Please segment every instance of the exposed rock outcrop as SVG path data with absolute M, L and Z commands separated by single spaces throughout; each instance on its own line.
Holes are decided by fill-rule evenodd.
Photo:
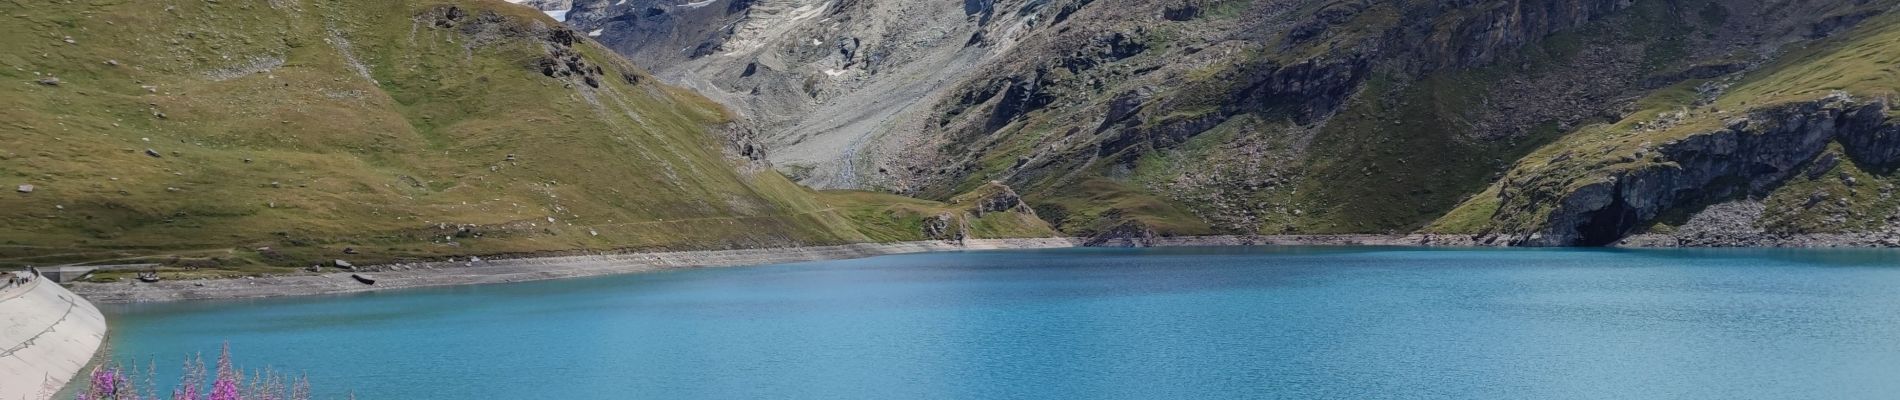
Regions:
M 1529 226 L 1513 227 L 1506 222 L 1505 229 L 1520 228 L 1517 233 L 1506 232 L 1512 244 L 1530 246 L 1603 245 L 1616 242 L 1667 210 L 1692 204 L 1715 201 L 1731 196 L 1766 193 L 1819 157 L 1830 142 L 1839 141 L 1851 157 L 1866 165 L 1889 167 L 1897 161 L 1895 140 L 1900 140 L 1900 127 L 1888 120 L 1886 100 L 1862 101 L 1838 94 L 1820 100 L 1790 104 L 1757 111 L 1744 118 L 1729 120 L 1726 127 L 1691 135 L 1656 147 L 1652 154 L 1641 149 L 1626 162 L 1609 165 L 1562 185 L 1544 181 L 1564 178 L 1545 175 L 1507 184 L 1499 199 L 1503 205 L 1495 219 L 1506 220 L 1525 213 L 1548 212 L 1548 216 Z M 1556 204 L 1544 211 L 1545 204 Z
M 1083 245 L 1091 247 L 1152 247 L 1159 235 L 1144 224 L 1137 221 L 1126 221 L 1109 229 L 1086 238 Z
M 960 241 L 967 237 L 967 227 L 963 225 L 963 220 L 952 214 L 945 213 L 924 219 L 922 228 L 924 237 L 934 240 L 953 241 Z
M 600 65 L 591 63 L 574 47 L 581 41 L 585 40 L 580 34 L 566 26 L 549 26 L 538 23 L 524 23 L 520 20 L 506 17 L 491 10 L 474 11 L 446 4 L 421 13 L 416 17 L 419 22 L 426 22 L 435 28 L 456 30 L 469 39 L 468 46 L 481 46 L 499 42 L 504 39 L 529 37 L 538 38 L 547 52 L 545 56 L 529 61 L 528 67 L 550 78 L 567 80 L 596 89 L 600 88 L 607 76 L 607 70 Z M 630 84 L 638 83 L 638 76 L 626 71 L 619 78 Z M 622 71 L 627 69 L 615 68 Z
M 973 204 L 972 213 L 979 217 L 986 213 L 1005 212 L 1019 213 L 1034 216 L 1035 212 L 1028 204 L 1024 202 L 1022 197 L 1011 188 L 998 182 L 992 182 L 961 198 L 956 202 Z

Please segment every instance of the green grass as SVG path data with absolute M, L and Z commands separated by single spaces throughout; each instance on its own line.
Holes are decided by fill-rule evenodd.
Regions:
M 1866 97 L 1892 97 L 1900 93 L 1900 50 L 1900 14 L 1890 12 L 1862 22 L 1858 28 L 1794 51 L 1779 58 L 1773 63 L 1752 74 L 1716 102 L 1716 106 L 1723 109 L 1744 109 L 1776 104 L 1820 98 L 1833 91 L 1844 91 Z
M 1083 236 L 1093 236 L 1128 221 L 1137 222 L 1156 232 L 1169 235 L 1189 235 L 1208 234 L 1216 232 L 1189 210 L 1176 203 L 1154 195 L 1140 188 L 1121 182 L 1105 178 L 1089 178 L 1045 192 L 1045 196 L 1029 199 L 1039 215 L 1065 233 Z
M 1884 185 L 1890 191 L 1896 178 L 1872 174 L 1846 156 L 1838 144 L 1833 144 L 1825 156 L 1832 155 L 1841 161 L 1826 171 L 1799 174 L 1764 199 L 1766 209 L 1760 223 L 1766 231 L 1778 233 L 1834 233 L 1875 231 L 1885 226 L 1887 221 L 1900 209 L 1900 198 L 1882 194 Z M 1810 203 L 1815 194 L 1825 194 L 1818 202 Z M 1851 177 L 1855 183 L 1850 185 L 1844 177 Z
M 978 213 L 975 202 L 1001 188 L 996 185 L 987 185 L 959 196 L 948 202 L 924 200 L 877 192 L 842 190 L 821 192 L 823 200 L 837 209 L 857 226 L 861 232 L 876 241 L 915 241 L 932 239 L 924 234 L 924 220 L 947 214 L 959 226 L 968 226 L 969 238 L 1025 238 L 1058 236 L 1046 222 L 1030 214 L 1007 212 Z
M 926 240 L 923 229 L 923 219 L 934 217 L 948 208 L 943 203 L 910 198 L 883 193 L 862 191 L 824 191 L 823 195 L 826 202 L 839 208 L 841 214 L 858 224 L 865 236 L 878 241 L 907 241 Z
M 1487 228 L 1500 205 L 1495 186 L 1473 195 L 1445 215 L 1437 219 L 1420 231 L 1425 233 L 1446 234 L 1476 234 L 1481 233 Z
M 1396 98 L 1392 101 L 1359 101 L 1344 110 L 1322 129 L 1311 146 L 1306 176 L 1295 203 L 1304 204 L 1309 216 L 1294 227 L 1299 231 L 1321 233 L 1411 231 L 1427 225 L 1488 184 L 1505 162 L 1527 153 L 1561 134 L 1554 126 L 1537 126 L 1522 139 L 1511 141 L 1477 141 L 1461 136 L 1472 129 L 1464 119 L 1470 108 L 1483 103 L 1484 88 L 1498 77 L 1487 70 L 1439 74 L 1400 88 L 1381 78 L 1370 83 L 1361 97 L 1369 99 Z
M 285 0 L 281 1 L 105 0 L 74 2 L 0 0 L 0 103 L 0 183 L 9 188 L 0 205 L 0 265 L 157 260 L 173 263 L 211 262 L 233 272 L 261 266 L 297 266 L 338 257 L 346 246 L 363 253 L 348 257 L 363 263 L 460 255 L 630 249 L 698 249 L 797 244 L 827 244 L 893 239 L 827 202 L 826 197 L 770 172 L 740 173 L 712 129 L 730 118 L 716 103 L 657 81 L 589 40 L 574 45 L 588 65 L 602 68 L 601 88 L 542 75 L 536 63 L 549 55 L 545 32 L 560 25 L 537 11 L 488 0 Z M 433 26 L 424 14 L 451 5 L 477 16 L 492 15 L 496 21 L 482 36 Z M 18 183 L 37 186 L 31 195 L 10 192 Z M 59 86 L 35 84 L 44 76 L 58 76 Z M 370 77 L 364 77 L 350 60 L 362 63 Z M 270 67 L 231 74 L 253 64 Z M 142 154 L 149 147 L 163 158 Z

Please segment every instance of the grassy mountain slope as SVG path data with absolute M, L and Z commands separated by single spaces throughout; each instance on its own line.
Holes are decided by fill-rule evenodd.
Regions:
M 1013 191 L 998 183 L 979 187 L 945 202 L 917 199 L 877 192 L 844 190 L 824 191 L 823 196 L 827 203 L 837 205 L 845 215 L 858 225 L 861 232 L 878 241 L 952 240 L 971 238 L 1047 237 L 1056 234 L 1051 226 L 1030 209 Z
M 197 265 L 306 265 L 354 248 L 356 260 L 591 249 L 694 249 L 870 241 L 856 221 L 817 192 L 796 185 L 750 158 L 743 142 L 720 134 L 729 117 L 716 104 L 649 78 L 644 72 L 537 11 L 492 0 L 107 0 L 67 1 L 5 0 L 0 2 L 0 111 L 0 180 L 9 190 L 0 205 L 0 264 L 158 260 Z M 33 185 L 31 193 L 12 192 L 17 185 Z
M 1896 124 L 1887 107 L 1900 90 L 1900 14 L 1850 9 L 1842 14 L 1867 18 L 1858 27 L 1793 51 L 1745 75 L 1687 81 L 1653 93 L 1637 103 L 1640 109 L 1617 121 L 1587 126 L 1519 160 L 1510 172 L 1483 193 L 1476 195 L 1427 229 L 1435 232 L 1522 234 L 1545 229 L 1555 214 L 1562 218 L 1563 195 L 1597 183 L 1628 179 L 1636 171 L 1660 169 L 1693 171 L 1697 164 L 1667 152 L 1668 147 L 1748 126 L 1802 124 L 1814 127 L 1752 133 L 1758 136 L 1781 134 L 1822 135 L 1810 154 L 1789 148 L 1790 154 L 1754 154 L 1752 158 L 1795 157 L 1793 169 L 1766 170 L 1703 187 L 1711 195 L 1681 198 L 1679 208 L 1644 218 L 1634 231 L 1668 233 L 1702 208 L 1725 201 L 1764 202 L 1764 211 L 1742 223 L 1774 234 L 1872 232 L 1888 228 L 1900 208 L 1891 195 L 1895 180 L 1892 162 L 1856 153 L 1890 152 L 1891 142 L 1850 148 L 1856 137 L 1878 136 L 1882 118 L 1888 128 Z M 1811 106 L 1844 118 L 1858 110 L 1839 110 L 1840 103 L 1865 105 L 1875 123 L 1859 126 L 1845 121 L 1776 119 L 1777 111 Z

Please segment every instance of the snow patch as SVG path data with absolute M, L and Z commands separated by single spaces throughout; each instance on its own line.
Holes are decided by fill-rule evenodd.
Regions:
M 587 33 L 587 36 L 592 37 L 598 37 L 602 35 L 603 33 L 603 29 L 596 29 Z
M 571 8 L 563 10 L 541 10 L 546 14 L 560 22 L 566 22 L 567 18 L 566 17 L 567 13 L 572 10 Z M 503 0 L 509 3 L 525 5 L 526 6 L 538 8 L 531 4 L 527 4 L 530 0 Z M 623 4 L 625 0 L 620 0 Z
M 712 4 L 718 0 L 703 0 L 699 1 L 675 5 L 678 7 L 689 9 L 694 9 L 706 6 Z
M 836 77 L 841 75 L 847 72 L 846 70 L 832 69 L 827 69 L 823 71 L 827 76 Z

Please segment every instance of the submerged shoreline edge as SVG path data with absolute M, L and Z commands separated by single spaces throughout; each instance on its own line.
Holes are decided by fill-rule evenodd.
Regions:
M 688 268 L 734 267 L 842 259 L 929 252 L 1090 247 L 1272 246 L 1409 246 L 1432 247 L 1498 247 L 1476 236 L 1448 234 L 1321 234 L 1313 235 L 1222 235 L 1127 238 L 1104 241 L 1070 237 L 990 239 L 967 239 L 960 241 L 923 241 L 745 249 L 656 252 L 637 252 L 507 258 L 468 262 L 441 261 L 379 265 L 365 268 L 376 277 L 373 286 L 356 281 L 349 272 L 220 279 L 143 282 L 73 282 L 67 288 L 95 303 L 108 304 L 327 295 L 412 288 L 504 283 L 626 274 Z M 1786 241 L 1763 243 L 1769 247 L 1832 247 L 1847 242 L 1848 247 L 1870 247 L 1865 243 L 1837 240 L 1805 241 Z M 1682 247 L 1680 242 L 1652 240 L 1621 242 L 1616 247 Z
M 637 273 L 686 268 L 750 266 L 797 262 L 860 258 L 885 255 L 949 251 L 1066 248 L 1091 246 L 1082 238 L 1054 237 L 1050 238 L 967 239 L 960 241 L 923 241 L 772 248 L 522 257 L 485 260 L 478 262 L 429 262 L 380 265 L 365 268 L 376 277 L 373 285 L 360 283 L 348 272 L 242 278 L 145 282 L 73 282 L 68 288 L 91 301 L 102 304 L 237 299 L 341 294 L 410 288 L 505 283 Z M 1475 241 L 1443 240 L 1433 235 L 1288 235 L 1280 236 L 1207 236 L 1147 238 L 1121 245 L 1164 246 L 1319 245 L 1475 245 Z M 1116 246 L 1114 242 L 1091 245 Z

